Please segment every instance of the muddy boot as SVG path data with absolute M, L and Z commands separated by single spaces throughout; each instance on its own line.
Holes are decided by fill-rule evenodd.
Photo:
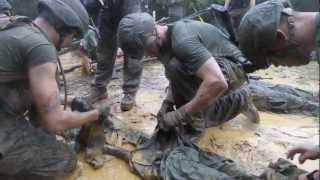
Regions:
M 241 113 L 247 117 L 251 122 L 259 124 L 260 122 L 260 117 L 257 109 L 253 103 L 251 97 L 248 97 L 248 101 L 247 106 L 244 107 L 241 111 Z
M 107 99 L 108 97 L 107 91 L 105 87 L 91 87 L 90 94 L 88 97 L 88 101 L 92 103 L 94 103 L 101 100 Z
M 128 111 L 132 109 L 135 104 L 135 94 L 131 94 L 127 93 L 129 94 L 124 94 L 124 96 L 121 101 L 121 110 L 124 111 Z
M 104 164 L 105 160 L 103 154 L 104 144 L 105 142 L 104 129 L 101 123 L 95 122 L 86 127 L 88 132 L 87 142 L 85 152 L 85 158 L 86 162 L 92 166 L 95 169 L 101 168 Z

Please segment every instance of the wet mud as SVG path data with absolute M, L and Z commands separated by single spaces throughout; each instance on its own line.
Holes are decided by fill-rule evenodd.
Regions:
M 244 116 L 240 115 L 231 121 L 221 126 L 207 129 L 200 140 L 198 144 L 202 149 L 220 154 L 232 159 L 245 168 L 251 173 L 256 174 L 260 174 L 269 163 L 281 157 L 285 158 L 287 149 L 298 144 L 317 144 L 319 141 L 319 122 L 318 117 L 313 117 L 298 115 L 275 114 L 266 112 L 260 112 L 261 120 L 261 124 L 255 126 L 247 120 Z M 109 98 L 108 101 L 112 106 L 112 111 L 119 119 L 128 124 L 131 128 L 142 132 L 148 135 L 152 134 L 157 122 L 155 116 L 163 100 L 168 83 L 164 76 L 163 66 L 158 62 L 154 61 L 144 63 L 143 79 L 137 97 L 137 103 L 133 110 L 122 114 L 120 107 L 120 101 L 122 96 L 121 83 L 121 78 L 112 80 L 108 87 Z M 261 77 L 272 78 L 263 81 L 288 85 L 312 92 L 317 92 L 319 88 L 319 66 L 316 62 L 305 66 L 290 69 L 284 68 L 277 69 L 273 67 L 267 70 L 258 72 L 254 74 Z M 91 179 L 100 180 L 117 180 L 121 179 L 130 180 L 136 180 L 141 178 L 130 172 L 128 163 L 107 155 L 107 161 L 103 167 L 98 170 L 94 170 L 83 161 L 82 155 L 79 155 L 82 168 L 82 175 L 81 180 L 87 180 Z M 68 91 L 69 95 L 82 96 L 88 95 L 90 91 L 90 86 L 93 76 L 88 76 L 83 74 L 79 68 L 75 71 L 67 74 L 68 86 Z M 295 159 L 294 163 L 306 170 L 311 171 L 319 167 L 319 161 L 308 161 L 303 165 L 299 165 Z M 65 66 L 78 63 L 77 57 L 68 54 L 62 57 Z M 134 148 L 124 142 L 123 147 L 129 149 Z

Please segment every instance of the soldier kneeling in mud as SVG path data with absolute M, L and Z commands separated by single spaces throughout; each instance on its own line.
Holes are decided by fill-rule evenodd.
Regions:
M 142 49 L 149 55 L 158 57 L 160 61 L 164 66 L 166 75 L 169 81 L 168 95 L 164 101 L 158 115 L 159 123 L 162 130 L 167 130 L 179 127 L 181 134 L 195 135 L 201 133 L 205 128 L 218 125 L 232 119 L 240 113 L 245 114 L 252 122 L 259 123 L 259 116 L 252 102 L 246 89 L 241 87 L 246 81 L 246 75 L 242 68 L 237 62 L 240 61 L 245 61 L 240 51 L 228 38 L 224 33 L 214 26 L 206 23 L 192 20 L 182 20 L 177 22 L 172 25 L 156 25 L 152 17 L 146 13 L 134 13 L 123 18 L 120 22 L 118 34 L 120 47 L 125 50 Z
M 15 17 L 10 17 L 5 15 L 10 15 L 9 11 L 1 12 L 4 8 L 0 7 L 0 121 L 0 179 L 47 179 L 60 179 L 71 174 L 75 170 L 77 163 L 77 159 L 74 150 L 67 145 L 56 140 L 55 135 L 59 132 L 67 129 L 80 127 L 85 124 L 90 123 L 97 123 L 105 117 L 106 109 L 95 109 L 88 112 L 80 113 L 62 109 L 60 105 L 60 101 L 58 84 L 56 78 L 58 56 L 57 51 L 63 45 L 69 44 L 75 36 L 82 37 L 88 28 L 89 19 L 86 11 L 82 5 L 76 0 L 41 0 L 38 6 L 39 12 L 39 16 L 33 21 L 27 18 Z M 3 6 L 3 0 L 1 0 L 0 5 Z

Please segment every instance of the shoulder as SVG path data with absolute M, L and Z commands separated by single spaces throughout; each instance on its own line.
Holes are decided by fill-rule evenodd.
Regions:
M 40 30 L 36 27 L 29 25 L 25 25 L 27 26 L 18 27 L 13 29 L 13 34 L 15 30 L 16 31 L 17 35 L 12 35 L 16 40 L 16 42 L 20 43 L 20 47 L 23 54 L 22 54 L 25 59 L 26 60 L 28 65 L 36 65 L 51 62 L 55 63 L 56 62 L 57 54 L 56 49 L 54 46 Z
M 21 48 L 25 47 L 26 48 L 30 48 L 39 45 L 47 45 L 52 46 L 52 45 L 41 31 L 37 28 L 33 26 L 29 25 L 23 25 L 25 26 L 21 26 L 12 28 L 2 31 L 1 32 L 2 37 L 3 41 L 5 38 L 7 41 L 18 42 Z

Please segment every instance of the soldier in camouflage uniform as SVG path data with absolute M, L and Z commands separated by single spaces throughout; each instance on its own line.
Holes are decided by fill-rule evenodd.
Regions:
M 319 12 L 301 12 L 295 11 L 290 8 L 286 8 L 279 0 L 272 0 L 260 4 L 248 11 L 243 18 L 239 28 L 239 40 L 240 48 L 244 54 L 253 64 L 253 69 L 267 68 L 272 64 L 276 66 L 296 66 L 308 64 L 311 58 L 310 55 L 314 49 L 319 48 L 320 18 Z
M 106 87 L 111 80 L 113 71 L 113 67 L 115 63 L 117 50 L 118 49 L 117 42 L 117 33 L 118 25 L 121 19 L 126 15 L 132 13 L 141 11 L 141 4 L 140 0 L 121 0 L 117 1 L 111 0 L 105 0 L 104 5 L 101 10 L 99 16 L 99 28 L 100 38 L 98 42 L 97 54 L 98 58 L 98 64 L 94 82 L 93 82 L 91 90 L 90 100 L 94 102 L 98 100 L 107 98 L 107 91 Z M 135 97 L 139 87 L 142 71 L 142 67 L 141 60 L 143 56 L 143 52 L 137 49 L 133 50 L 129 49 L 130 50 L 124 50 L 124 56 L 123 83 L 123 90 L 124 96 L 121 102 L 121 108 L 123 111 L 127 111 L 131 109 L 135 103 Z
M 167 130 L 176 127 L 181 127 L 183 134 L 185 129 L 187 135 L 191 132 L 202 132 L 204 128 L 220 124 L 231 119 L 243 111 L 253 122 L 259 122 L 259 117 L 255 108 L 251 102 L 247 91 L 241 87 L 246 81 L 246 76 L 242 69 L 242 67 L 235 63 L 238 59 L 243 60 L 242 54 L 234 44 L 219 30 L 215 26 L 197 21 L 189 20 L 180 21 L 169 26 L 156 26 L 151 16 L 145 13 L 135 13 L 125 17 L 121 22 L 119 26 L 119 42 L 122 49 L 135 48 L 144 49 L 147 54 L 158 57 L 165 67 L 166 76 L 170 83 L 169 93 L 160 110 L 158 118 L 160 122 L 160 127 Z M 128 35 L 129 32 L 136 32 L 132 34 Z M 174 106 L 177 108 L 175 111 Z

